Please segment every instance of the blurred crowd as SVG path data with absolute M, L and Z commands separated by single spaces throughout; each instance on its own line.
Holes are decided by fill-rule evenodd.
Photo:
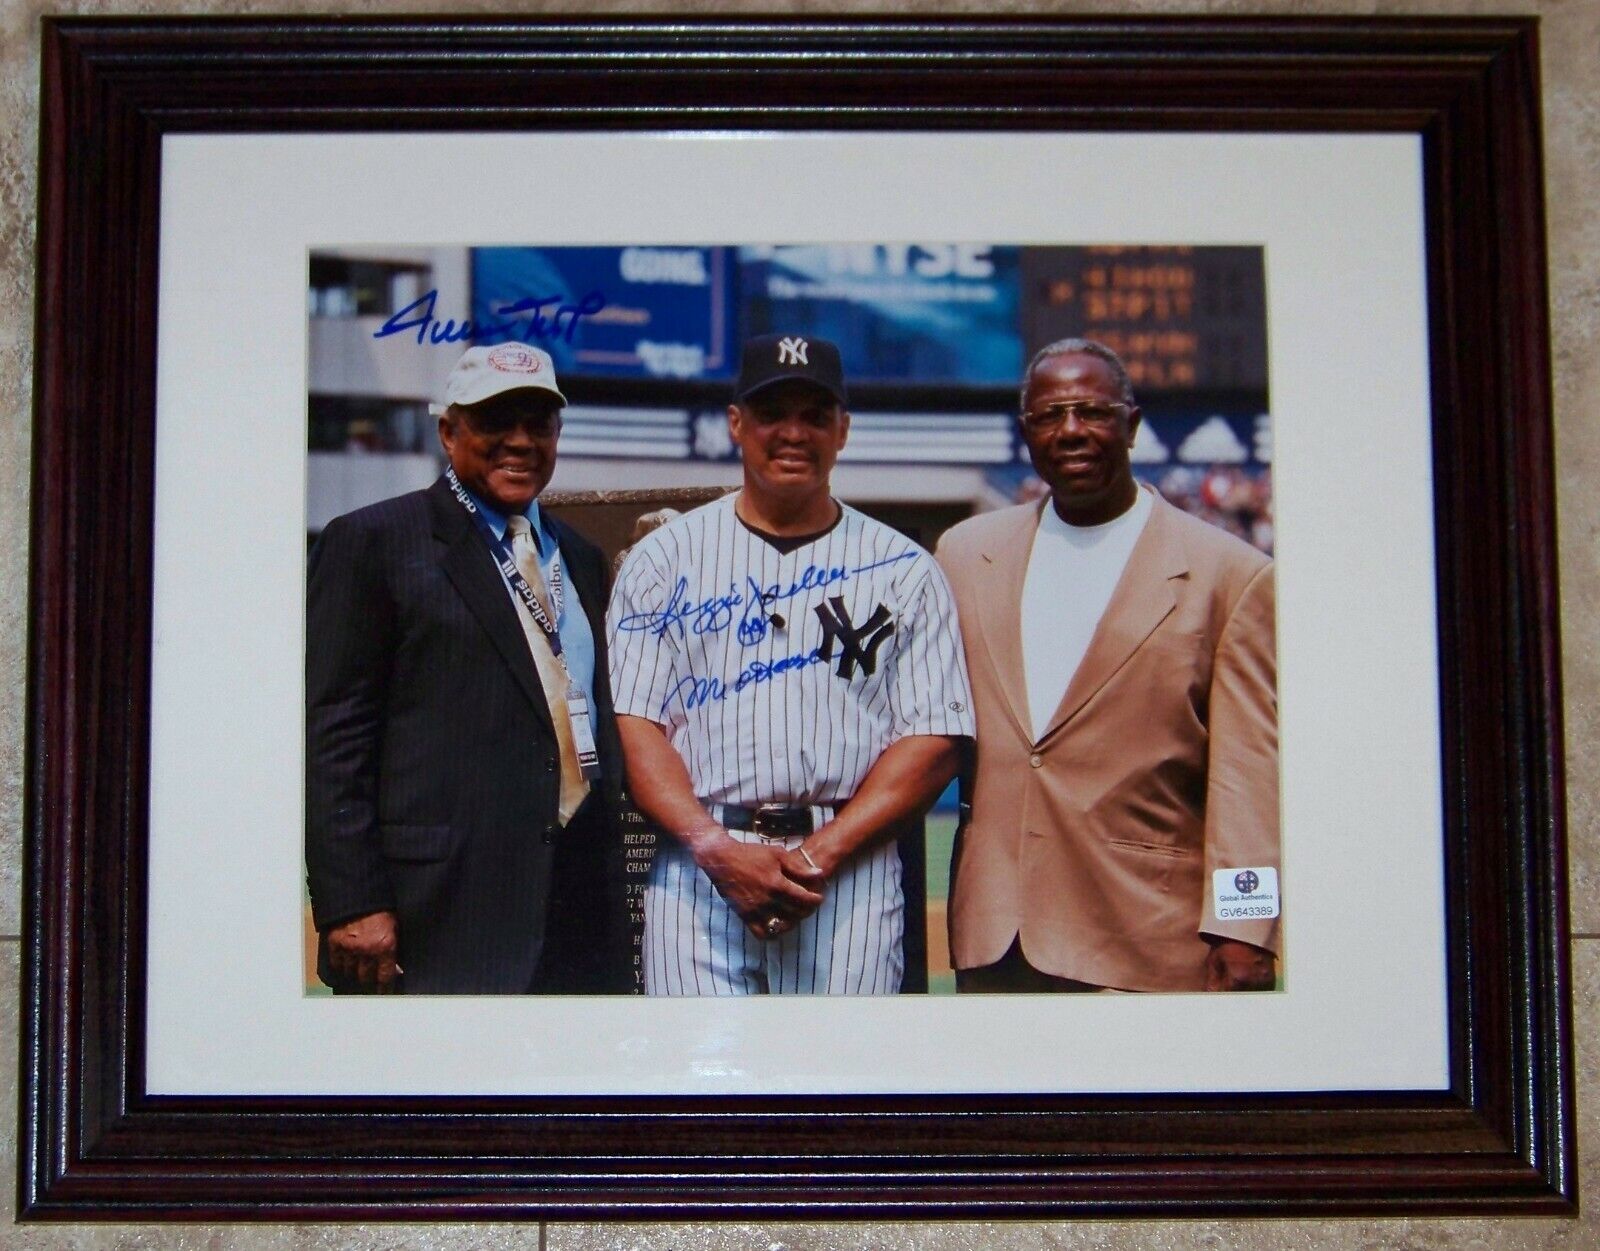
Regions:
M 1274 533 L 1271 470 L 1250 471 L 1235 465 L 1181 465 L 1162 470 L 1143 479 L 1151 482 L 1168 501 L 1187 512 L 1242 538 L 1270 556 L 1274 553 Z M 1021 485 L 1016 496 L 1020 502 L 1041 498 L 1046 492 L 1043 483 L 1031 474 Z

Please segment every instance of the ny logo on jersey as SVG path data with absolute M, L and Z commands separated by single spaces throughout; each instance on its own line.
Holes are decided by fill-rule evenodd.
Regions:
M 816 604 L 815 610 L 823 626 L 824 638 L 816 653 L 823 661 L 832 660 L 835 642 L 842 649 L 836 675 L 847 680 L 854 676 L 857 664 L 868 677 L 875 672 L 877 651 L 895 629 L 889 610 L 880 603 L 870 618 L 859 629 L 850 622 L 842 596 L 832 596 L 826 604 Z
M 778 365 L 807 365 L 808 341 L 798 337 L 789 337 L 780 341 L 779 345 Z

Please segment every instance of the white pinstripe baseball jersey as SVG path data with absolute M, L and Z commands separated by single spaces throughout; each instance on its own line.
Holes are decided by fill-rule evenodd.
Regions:
M 742 524 L 728 496 L 656 530 L 632 549 L 620 572 L 608 615 L 616 712 L 662 724 L 688 768 L 697 797 L 710 804 L 828 804 L 849 800 L 882 751 L 907 735 L 971 736 L 974 724 L 957 620 L 945 575 L 926 552 L 887 527 L 846 506 L 832 529 L 788 551 Z M 682 846 L 669 839 L 657 852 L 645 899 L 644 980 L 650 994 L 894 993 L 902 982 L 905 913 L 899 851 L 893 842 L 867 848 L 840 867 L 825 886 L 823 905 L 774 942 L 755 938 Z M 735 839 L 758 842 L 757 835 L 733 829 Z
M 715 803 L 826 803 L 849 799 L 883 749 L 900 737 L 914 735 L 971 736 L 975 728 L 959 630 L 948 584 L 930 555 L 905 537 L 846 505 L 832 529 L 787 554 L 737 519 L 732 495 L 688 513 L 640 540 L 621 569 L 607 614 L 615 710 L 661 724 L 688 766 L 697 797 Z

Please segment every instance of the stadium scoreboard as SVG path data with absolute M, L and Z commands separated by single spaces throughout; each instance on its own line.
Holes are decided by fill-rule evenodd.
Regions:
M 1124 360 L 1135 388 L 1166 391 L 1267 391 L 1264 250 L 1255 246 L 1104 246 L 1023 247 L 1021 261 L 1023 335 L 1028 356 L 1049 342 L 1074 336 L 1102 341 Z

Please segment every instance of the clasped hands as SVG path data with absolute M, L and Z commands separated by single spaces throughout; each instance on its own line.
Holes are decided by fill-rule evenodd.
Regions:
M 822 891 L 832 867 L 820 854 L 786 849 L 778 843 L 744 843 L 732 838 L 722 826 L 715 826 L 682 835 L 696 862 L 754 935 L 763 940 L 777 939 L 815 911 L 825 899 Z

